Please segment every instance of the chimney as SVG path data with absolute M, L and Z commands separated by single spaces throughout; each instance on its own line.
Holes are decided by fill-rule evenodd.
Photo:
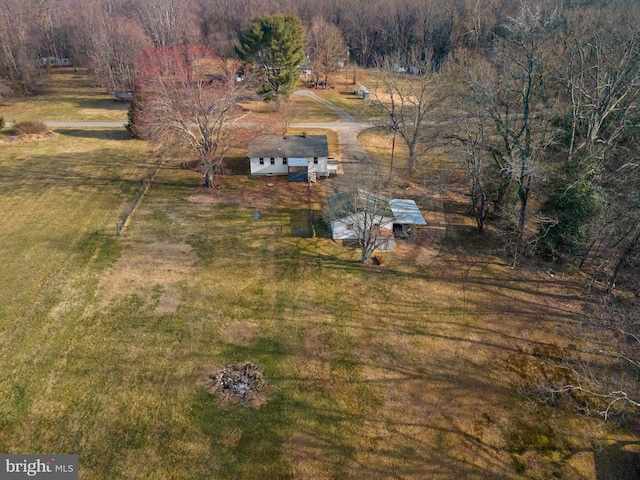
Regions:
M 303 138 L 306 138 L 307 133 L 305 133 L 307 132 L 303 130 L 302 135 Z

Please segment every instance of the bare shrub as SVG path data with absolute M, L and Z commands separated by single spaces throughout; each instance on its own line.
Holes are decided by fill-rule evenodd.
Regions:
M 44 123 L 40 121 L 24 121 L 15 124 L 14 130 L 16 135 L 42 134 L 48 131 L 48 129 Z

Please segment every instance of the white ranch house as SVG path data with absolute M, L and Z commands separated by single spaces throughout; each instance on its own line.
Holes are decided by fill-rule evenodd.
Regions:
M 248 148 L 251 175 L 263 175 L 267 176 L 280 175 L 287 175 L 290 182 L 302 182 L 315 181 L 317 176 L 328 177 L 331 172 L 328 163 L 328 143 L 326 135 L 265 135 L 256 138 L 249 143 Z

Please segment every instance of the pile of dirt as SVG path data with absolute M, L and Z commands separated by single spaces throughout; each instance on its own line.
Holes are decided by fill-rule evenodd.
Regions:
M 231 404 L 247 407 L 258 408 L 265 402 L 265 396 L 263 390 L 265 383 L 263 371 L 251 361 L 238 364 L 226 366 L 218 373 L 209 376 L 207 380 L 207 390 L 212 394 L 218 397 L 222 403 Z

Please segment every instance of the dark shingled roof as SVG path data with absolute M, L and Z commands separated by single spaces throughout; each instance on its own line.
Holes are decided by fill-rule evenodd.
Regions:
M 251 141 L 248 146 L 248 153 L 250 158 L 263 157 L 278 157 L 297 158 L 320 157 L 328 157 L 328 144 L 326 135 L 307 135 L 306 137 L 298 136 L 266 135 L 257 138 Z

